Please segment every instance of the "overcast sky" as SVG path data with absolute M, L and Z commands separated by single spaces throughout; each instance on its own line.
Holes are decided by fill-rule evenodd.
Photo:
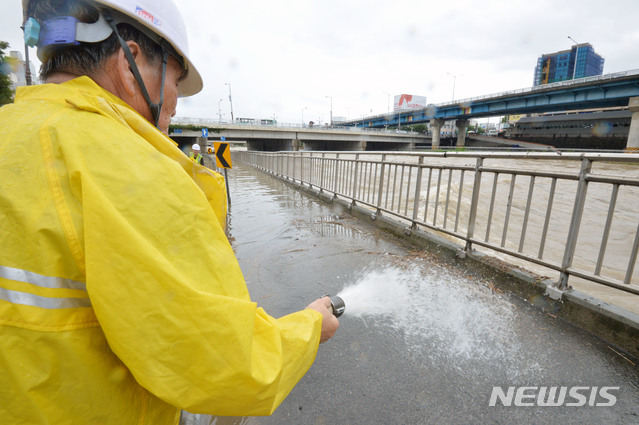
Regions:
M 204 90 L 196 96 L 180 100 L 177 116 L 217 119 L 220 107 L 223 119 L 230 121 L 229 82 L 232 92 L 234 117 L 275 118 L 281 123 L 322 122 L 330 121 L 331 99 L 333 115 L 353 119 L 386 112 L 392 105 L 394 95 L 405 93 L 427 97 L 427 103 L 447 102 L 453 97 L 461 99 L 532 86 L 534 68 L 539 55 L 571 48 L 570 36 L 580 43 L 588 42 L 605 58 L 604 73 L 639 69 L 639 0 L 441 0 L 437 1 L 415 0 L 373 1 L 353 0 L 180 0 L 178 4 L 188 22 L 192 58 L 204 78 Z M 2 0 L 3 12 L 0 16 L 0 40 L 10 41 L 12 50 L 23 50 L 21 35 L 21 1 Z

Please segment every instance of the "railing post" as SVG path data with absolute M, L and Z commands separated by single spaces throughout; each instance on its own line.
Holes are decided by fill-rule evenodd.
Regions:
M 470 252 L 472 248 L 471 240 L 474 235 L 474 230 L 477 212 L 479 197 L 482 173 L 481 169 L 483 165 L 483 157 L 479 156 L 476 162 L 472 196 L 471 203 L 468 226 L 467 229 L 466 244 L 464 250 L 466 252 Z
M 381 213 L 381 202 L 383 193 L 384 173 L 386 155 L 384 154 L 382 155 L 381 164 L 380 176 L 379 185 L 378 196 L 376 205 L 377 205 L 376 215 Z
M 314 160 L 312 152 L 310 153 L 309 154 L 309 189 L 312 188 L 313 184 L 313 170 L 315 161 Z
M 335 198 L 338 191 L 339 179 L 339 158 L 340 154 L 338 152 L 335 157 L 333 177 L 333 186 L 331 191 L 333 192 L 333 198 Z
M 583 157 L 582 161 L 578 184 L 572 216 L 569 229 L 562 263 L 562 267 L 559 280 L 557 287 L 561 290 L 568 289 L 568 283 L 569 275 L 568 270 L 572 265 L 577 241 L 586 198 L 588 182 L 586 178 L 588 173 L 590 173 L 592 165 L 592 160 Z
M 304 160 L 303 153 L 301 152 L 299 152 L 300 161 L 300 186 L 304 185 L 303 184 L 304 170 Z
M 324 171 L 326 161 L 325 158 L 325 153 L 322 153 L 322 156 L 320 160 L 320 187 L 319 192 L 322 193 L 324 189 L 324 179 L 325 169 Z
M 416 222 L 418 215 L 419 204 L 421 191 L 422 171 L 423 160 L 424 156 L 420 156 L 418 161 L 418 165 L 415 190 L 413 211 L 411 228 L 414 229 L 416 228 Z
M 358 153 L 356 154 L 355 154 L 354 175 L 353 181 L 352 198 L 352 202 L 354 205 L 355 201 L 356 196 L 357 198 L 358 192 L 358 180 L 359 158 L 360 154 Z

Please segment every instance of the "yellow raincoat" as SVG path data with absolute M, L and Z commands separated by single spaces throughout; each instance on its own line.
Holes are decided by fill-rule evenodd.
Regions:
M 167 138 L 131 108 L 84 76 L 63 84 L 35 86 L 18 90 L 15 104 L 0 108 L 0 422 L 8 424 L 177 424 L 181 410 L 220 415 L 266 415 L 272 413 L 312 364 L 317 350 L 322 320 L 320 313 L 307 309 L 275 320 L 250 301 L 243 276 L 223 231 L 225 219 L 225 189 L 222 177 L 192 162 Z

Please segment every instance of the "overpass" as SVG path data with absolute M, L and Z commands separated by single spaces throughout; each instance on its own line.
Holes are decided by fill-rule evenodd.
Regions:
M 639 149 L 639 69 L 627 71 L 559 82 L 522 89 L 514 90 L 472 98 L 453 101 L 436 105 L 431 105 L 421 109 L 400 111 L 387 114 L 381 114 L 347 122 L 344 124 L 364 128 L 381 128 L 391 126 L 411 125 L 421 123 L 430 123 L 433 134 L 433 147 L 438 147 L 440 130 L 445 120 L 455 120 L 458 131 L 457 146 L 464 146 L 468 119 L 504 115 L 513 115 L 610 107 L 629 106 L 633 114 L 627 147 Z
M 223 124 L 212 120 L 180 118 L 175 118 L 172 123 L 170 137 L 180 144 L 204 143 L 208 139 L 219 139 L 223 137 L 230 142 L 245 142 L 249 150 L 269 151 L 298 150 L 362 151 L 369 150 L 411 150 L 416 147 L 430 145 L 430 136 L 413 132 L 382 129 L 365 129 L 354 127 L 343 127 L 297 126 L 285 127 L 270 125 Z M 207 128 L 208 132 L 203 132 L 201 128 Z
M 401 111 L 367 117 L 343 123 L 343 127 L 319 127 L 231 124 L 223 124 L 213 120 L 178 118 L 174 120 L 170 136 L 181 144 L 206 143 L 206 138 L 225 138 L 230 141 L 245 141 L 250 150 L 272 151 L 285 150 L 350 150 L 354 151 L 375 150 L 409 150 L 422 146 L 440 147 L 440 130 L 446 120 L 455 120 L 457 128 L 457 146 L 466 146 L 466 129 L 471 118 L 625 106 L 629 106 L 632 116 L 627 145 L 628 150 L 639 150 L 639 69 L 554 83 L 433 105 L 421 109 Z M 411 125 L 429 122 L 432 132 L 432 136 L 396 130 L 389 130 L 388 127 Z M 201 128 L 207 128 L 210 132 L 205 135 L 201 133 Z M 486 139 L 481 143 L 491 143 L 494 141 Z M 521 147 L 527 142 L 515 142 Z
M 298 126 L 284 127 L 265 125 L 221 124 L 213 120 L 182 118 L 176 118 L 172 124 L 173 128 L 169 136 L 183 148 L 196 143 L 205 146 L 208 140 L 223 138 L 232 144 L 245 145 L 251 151 L 298 151 L 302 150 L 319 151 L 380 151 L 385 150 L 408 151 L 432 146 L 432 135 L 391 129 L 344 127 L 304 127 Z M 468 145 L 476 147 L 518 147 L 539 150 L 555 150 L 551 146 L 504 138 L 479 135 L 467 135 Z M 209 132 L 205 137 L 201 128 L 206 128 Z M 452 137 L 447 143 L 455 143 Z

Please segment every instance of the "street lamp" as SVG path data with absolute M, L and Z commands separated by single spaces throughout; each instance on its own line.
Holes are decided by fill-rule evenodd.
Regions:
M 459 77 L 464 76 L 462 75 L 455 75 L 447 72 L 447 74 L 453 77 L 453 82 L 452 97 L 452 101 L 456 100 L 455 99 L 455 88 L 456 78 Z
M 223 100 L 224 99 L 220 99 L 218 102 L 218 121 L 220 124 L 222 120 L 221 107 L 221 103 Z
M 330 122 L 331 128 L 333 125 L 333 97 L 331 96 L 325 96 L 325 98 L 330 98 L 331 103 L 330 112 Z
M 577 57 L 578 55 L 578 47 L 575 50 L 575 56 L 574 61 L 573 74 L 572 79 L 574 80 L 576 77 Z M 566 37 L 576 44 L 577 47 L 579 44 L 579 43 L 574 40 L 571 36 Z
M 229 88 L 229 98 L 231 114 L 231 122 L 233 125 L 234 121 L 234 118 L 232 100 L 231 87 L 230 83 L 225 83 Z
M 303 107 L 305 108 L 302 108 L 302 125 L 303 129 L 305 127 L 304 116 L 304 111 L 305 109 L 306 111 L 307 107 Z
M 574 42 L 576 46 L 577 45 L 580 44 L 574 40 L 571 36 L 567 36 L 568 40 L 569 39 Z
M 390 113 L 390 94 L 386 92 L 382 92 L 387 95 L 387 113 Z

